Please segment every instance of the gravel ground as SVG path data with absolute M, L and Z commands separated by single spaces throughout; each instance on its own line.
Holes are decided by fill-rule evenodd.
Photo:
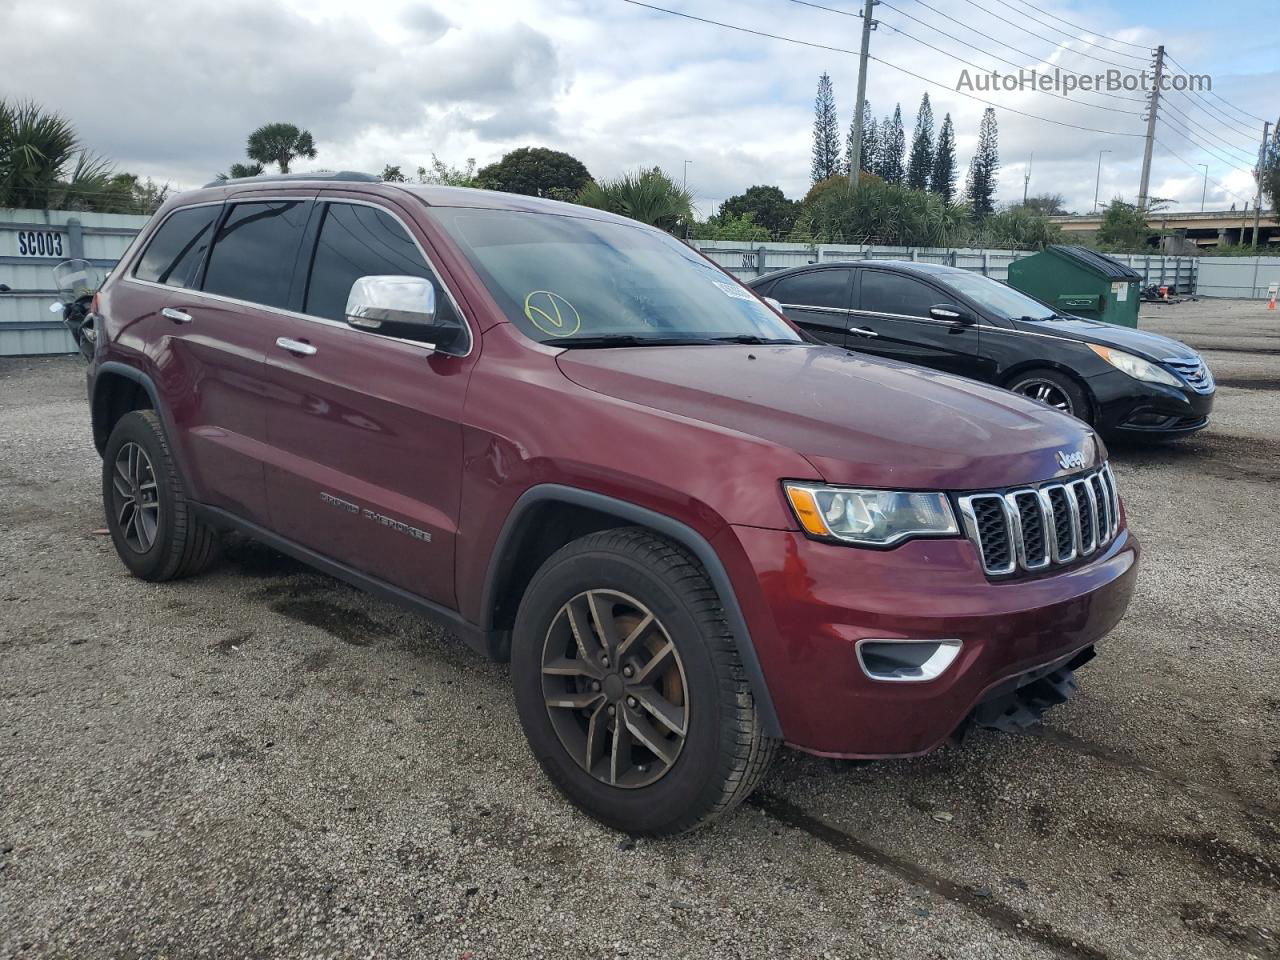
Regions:
M 517 723 L 506 666 L 484 662 L 432 627 L 250 542 L 234 540 L 216 572 L 182 584 L 150 585 L 128 577 L 99 528 L 98 460 L 88 437 L 81 365 L 71 358 L 0 361 L 0 957 L 724 957 L 1067 958 L 1280 956 L 1280 505 L 1280 316 L 1255 303 L 1219 302 L 1145 308 L 1143 326 L 1180 336 L 1204 351 L 1222 386 L 1211 429 L 1180 444 L 1112 451 L 1131 520 L 1147 550 L 1133 608 L 1082 674 L 1083 693 L 1030 736 L 978 732 L 963 745 L 910 761 L 844 765 L 785 751 L 756 799 L 716 827 L 677 840 L 632 842 L 583 818 L 553 792 L 528 754 Z

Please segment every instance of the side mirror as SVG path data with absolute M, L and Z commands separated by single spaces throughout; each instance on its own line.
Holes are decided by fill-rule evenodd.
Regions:
M 959 324 L 972 324 L 977 322 L 970 312 L 958 306 L 951 304 L 938 304 L 929 308 L 929 315 L 934 319 Z
M 430 280 L 413 276 L 382 275 L 361 277 L 353 284 L 345 310 L 347 323 L 355 328 L 394 337 L 422 342 L 442 348 L 455 343 L 463 334 L 463 326 L 451 317 L 438 317 L 435 286 Z

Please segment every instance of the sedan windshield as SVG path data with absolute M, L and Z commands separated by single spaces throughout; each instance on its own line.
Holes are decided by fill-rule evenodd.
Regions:
M 1005 319 L 1050 320 L 1059 315 L 1040 302 L 1006 285 L 979 274 L 967 273 L 949 273 L 940 278 L 949 286 L 968 297 L 989 311 Z
M 686 344 L 804 342 L 799 334 L 748 290 L 674 238 L 654 229 L 576 217 L 498 210 L 435 207 L 430 213 L 458 244 L 508 318 L 529 337 L 543 343 L 569 347 L 623 347 Z

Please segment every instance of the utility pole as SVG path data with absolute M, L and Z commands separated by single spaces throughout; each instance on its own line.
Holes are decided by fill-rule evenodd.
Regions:
M 1145 210 L 1147 205 L 1152 157 L 1161 85 L 1163 79 L 1165 48 L 1160 44 L 1155 50 L 1154 79 L 1148 110 L 1146 135 L 1138 201 L 1139 210 Z
M 1034 158 L 1034 154 L 1032 153 L 1029 160 L 1024 177 L 1024 185 L 1023 206 L 1025 207 L 1027 203 L 1029 183 L 1031 176 L 1031 171 Z
M 1094 212 L 1097 212 L 1099 198 L 1100 186 L 1100 179 L 1102 156 L 1106 153 L 1113 152 L 1110 150 L 1100 150 L 1098 155 L 1097 174 L 1095 188 Z
M 852 154 L 849 159 L 849 169 L 850 187 L 856 189 L 861 168 L 861 161 L 865 98 L 870 36 L 876 24 L 872 17 L 874 7 L 880 0 L 864 0 L 863 18 L 855 112 Z
M 683 162 L 683 168 L 682 189 L 687 190 L 687 169 L 689 164 L 694 161 L 686 158 Z
M 1201 212 L 1204 212 L 1207 192 L 1208 168 L 1208 164 L 1199 164 L 1204 170 L 1204 181 L 1202 189 L 1202 195 Z
M 1262 200 L 1262 178 L 1264 170 L 1264 164 L 1267 159 L 1267 149 L 1270 130 L 1270 122 L 1266 121 L 1264 125 L 1263 137 L 1259 152 L 1257 176 L 1258 187 L 1255 200 L 1255 211 L 1252 240 L 1252 247 L 1256 251 L 1260 224 L 1260 211 Z

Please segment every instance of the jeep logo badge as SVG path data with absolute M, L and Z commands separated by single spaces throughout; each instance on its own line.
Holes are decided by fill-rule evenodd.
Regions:
M 1085 467 L 1085 459 L 1082 451 L 1065 451 L 1061 450 L 1056 453 L 1056 458 L 1062 469 L 1081 468 Z

